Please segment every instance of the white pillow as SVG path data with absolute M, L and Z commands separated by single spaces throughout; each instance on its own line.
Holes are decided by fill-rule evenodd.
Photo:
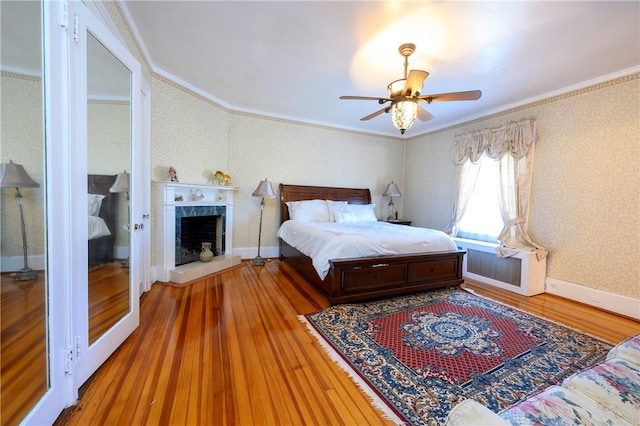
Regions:
M 298 221 L 309 222 L 328 222 L 330 218 L 326 200 L 304 200 L 306 201 L 288 202 L 286 203 L 288 207 L 290 219 Z
M 347 208 L 352 214 L 355 222 L 374 222 L 378 220 L 374 212 L 375 204 L 358 205 L 359 204 L 348 204 Z
M 102 201 L 105 197 L 105 195 L 95 194 L 88 194 L 87 200 L 88 204 L 88 216 L 98 216 L 101 208 Z
M 334 221 L 337 223 L 344 223 L 355 222 L 355 218 L 353 214 L 350 210 L 346 210 L 340 211 L 342 210 L 338 210 L 334 212 Z
M 329 220 L 332 222 L 337 222 L 336 217 L 336 212 L 346 211 L 347 209 L 347 201 L 338 201 L 326 200 L 327 205 L 329 210 Z

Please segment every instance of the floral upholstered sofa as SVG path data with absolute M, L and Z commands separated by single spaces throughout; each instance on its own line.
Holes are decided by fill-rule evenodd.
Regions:
M 497 414 L 473 400 L 466 400 L 454 407 L 449 414 L 446 424 L 450 426 L 463 425 L 563 425 L 568 424 L 591 425 L 640 425 L 640 334 L 624 341 L 610 350 L 605 361 L 588 369 L 575 374 L 564 380 L 561 386 L 552 386 L 541 393 L 531 397 Z

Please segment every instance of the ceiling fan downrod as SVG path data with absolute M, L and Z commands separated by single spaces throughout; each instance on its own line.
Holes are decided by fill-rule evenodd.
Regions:
M 404 63 L 404 79 L 406 80 L 408 76 L 408 57 L 412 55 L 415 51 L 416 47 L 415 44 L 411 43 L 406 43 L 401 45 L 400 45 L 398 49 L 399 53 L 405 58 Z

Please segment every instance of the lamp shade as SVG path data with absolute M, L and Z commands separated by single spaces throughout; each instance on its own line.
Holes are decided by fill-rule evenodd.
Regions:
M 401 197 L 402 195 L 397 185 L 392 181 L 387 187 L 385 191 L 382 195 L 386 197 Z
M 0 187 L 23 188 L 36 188 L 41 186 L 29 176 L 22 165 L 15 164 L 11 159 L 9 163 L 0 164 Z
M 252 194 L 252 196 L 256 197 L 269 198 L 275 198 L 275 194 L 272 187 L 271 183 L 265 178 L 265 180 L 261 181 L 256 189 Z
M 115 193 L 129 192 L 130 186 L 130 174 L 125 171 L 118 174 L 114 183 L 110 188 L 110 192 Z

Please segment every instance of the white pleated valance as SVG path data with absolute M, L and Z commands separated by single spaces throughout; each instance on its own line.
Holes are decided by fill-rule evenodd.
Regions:
M 505 154 L 509 153 L 513 158 L 518 159 L 526 156 L 529 152 L 535 141 L 536 127 L 536 122 L 532 119 L 525 119 L 520 121 L 506 124 L 499 127 L 480 130 L 461 135 L 455 136 L 452 153 L 452 158 L 455 164 L 462 164 L 469 159 L 475 165 L 479 160 L 484 153 L 491 158 L 496 159 L 502 158 Z

